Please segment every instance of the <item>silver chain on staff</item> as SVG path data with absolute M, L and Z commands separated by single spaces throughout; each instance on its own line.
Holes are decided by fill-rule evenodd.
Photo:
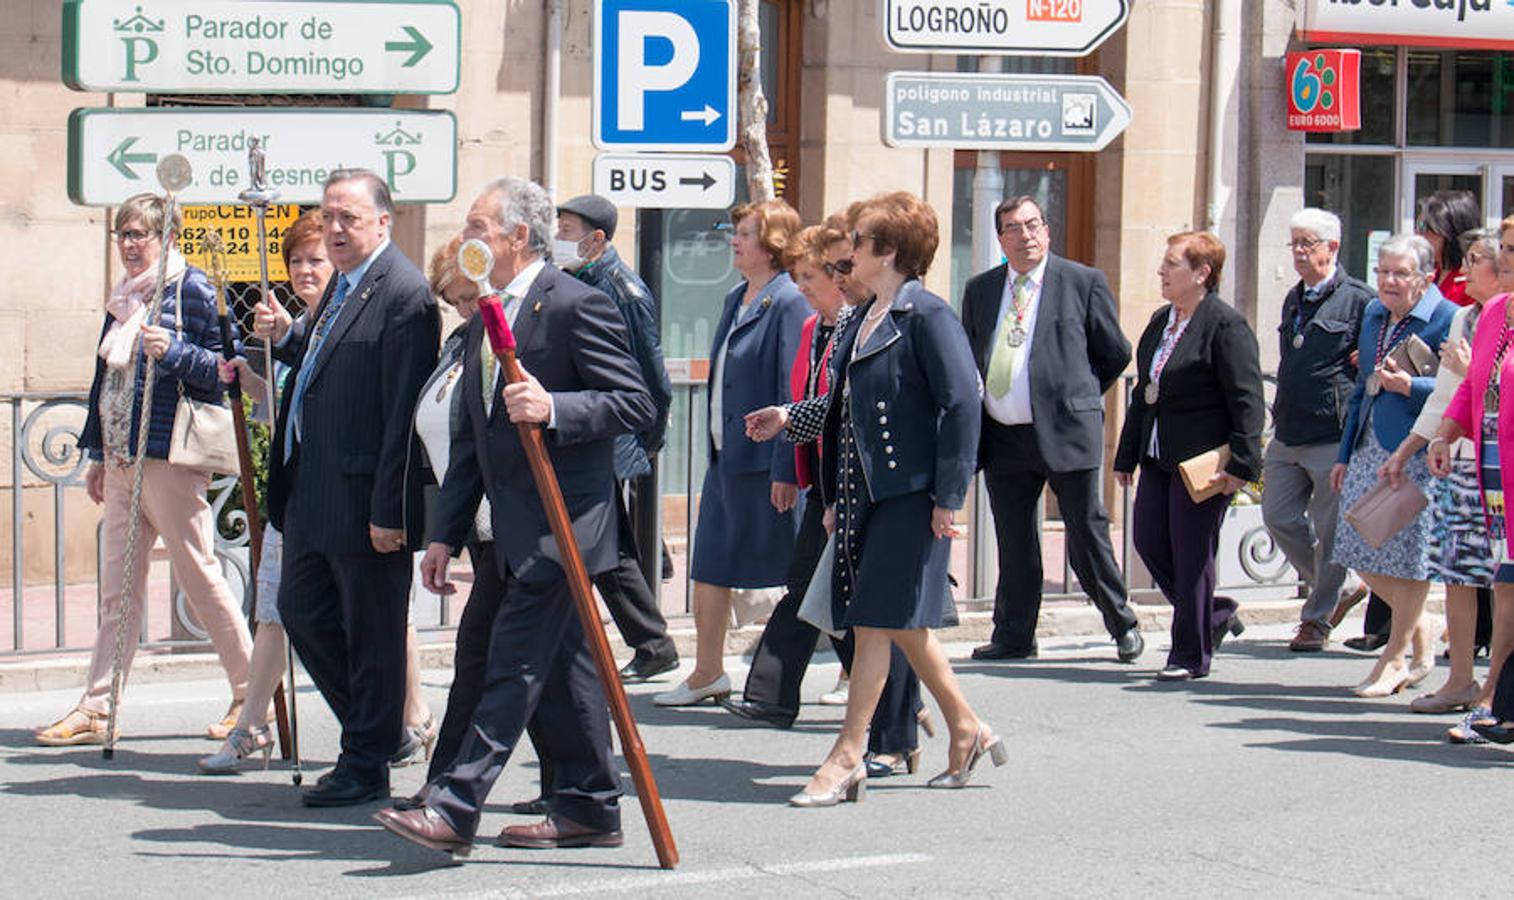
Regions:
M 106 735 L 103 755 L 107 760 L 113 757 L 118 728 L 120 696 L 124 679 L 123 654 L 131 611 L 138 600 L 134 585 L 137 563 L 136 546 L 140 531 L 141 497 L 151 420 L 153 392 L 158 363 L 151 363 L 144 366 L 142 399 L 133 464 L 134 470 L 129 506 L 122 594 L 115 637 Z M 161 318 L 176 201 L 174 195 L 192 182 L 192 169 L 187 159 L 178 153 L 163 158 L 157 165 L 157 177 L 165 192 L 162 224 L 160 230 L 160 254 L 152 298 L 146 319 L 148 325 L 157 326 Z M 135 338 L 129 365 L 134 377 L 139 358 L 142 354 L 142 338 L 140 334 Z M 182 322 L 182 309 L 175 312 Z

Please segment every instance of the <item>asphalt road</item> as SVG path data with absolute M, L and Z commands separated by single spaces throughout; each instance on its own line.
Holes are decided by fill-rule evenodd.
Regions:
M 0 831 L 6 896 L 413 897 L 578 896 L 705 897 L 738 892 L 744 897 L 1146 896 L 1509 896 L 1503 871 L 1514 845 L 1506 814 L 1514 803 L 1514 757 L 1494 747 L 1449 747 L 1440 737 L 1450 718 L 1410 715 L 1405 697 L 1360 701 L 1345 690 L 1363 677 L 1371 661 L 1344 649 L 1305 657 L 1287 653 L 1285 627 L 1253 628 L 1223 651 L 1210 678 L 1190 685 L 1155 684 L 1150 678 L 1164 658 L 1165 635 L 1150 635 L 1148 653 L 1137 666 L 1119 666 L 1104 639 L 1049 639 L 1036 662 L 973 664 L 965 646 L 950 647 L 969 699 L 1010 744 L 1010 765 L 981 768 L 969 790 L 929 791 L 922 785 L 945 765 L 944 737 L 926 741 L 922 774 L 871 782 L 865 803 L 820 810 L 792 810 L 783 803 L 827 752 L 841 709 L 809 705 L 791 732 L 756 727 L 710 707 L 660 711 L 649 702 L 661 685 L 636 686 L 632 699 L 683 858 L 676 872 L 659 871 L 635 798 L 624 800 L 624 848 L 537 852 L 481 846 L 462 864 L 389 836 L 369 820 L 376 806 L 330 811 L 303 809 L 284 764 L 222 779 L 194 776 L 194 760 L 216 747 L 196 734 L 225 707 L 225 686 L 214 682 L 135 686 L 129 693 L 116 760 L 103 762 L 98 748 L 50 749 L 31 746 L 29 727 L 59 716 L 76 698 L 75 691 L 0 694 Z M 316 694 L 302 691 L 300 708 L 308 785 L 334 758 L 335 724 Z M 526 747 L 497 784 L 481 835 L 521 819 L 503 811 L 504 802 L 534 795 L 537 769 Z M 809 672 L 807 699 L 832 687 L 838 665 L 826 656 Z M 420 766 L 395 771 L 395 793 L 412 791 L 424 777 Z M 431 703 L 441 712 L 449 672 L 427 673 Z

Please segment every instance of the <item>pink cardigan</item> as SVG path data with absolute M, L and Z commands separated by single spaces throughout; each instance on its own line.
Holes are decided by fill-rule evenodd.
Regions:
M 1475 459 L 1482 460 L 1482 399 L 1489 383 L 1492 366 L 1503 331 L 1509 294 L 1502 294 L 1488 301 L 1479 318 L 1466 377 L 1458 388 L 1445 412 L 1444 417 L 1456 421 L 1475 445 Z M 1501 475 L 1506 494 L 1513 493 L 1514 455 L 1509 451 L 1514 450 L 1514 352 L 1506 352 L 1499 380 L 1500 385 L 1498 427 Z M 1505 532 L 1510 551 L 1514 553 L 1514 525 L 1510 520 L 1511 504 L 1505 503 Z M 1481 467 L 1479 463 L 1478 480 L 1481 489 Z

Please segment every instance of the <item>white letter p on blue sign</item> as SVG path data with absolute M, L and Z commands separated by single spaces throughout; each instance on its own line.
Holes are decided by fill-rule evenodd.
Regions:
M 594 143 L 603 149 L 725 152 L 735 144 L 736 29 L 734 0 L 595 0 L 593 126 Z

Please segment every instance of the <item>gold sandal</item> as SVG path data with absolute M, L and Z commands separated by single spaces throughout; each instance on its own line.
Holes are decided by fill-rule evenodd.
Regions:
M 104 744 L 108 725 L 108 716 L 104 713 L 96 713 L 77 706 L 61 719 L 47 727 L 37 729 L 34 733 L 37 744 L 44 746 L 73 746 L 91 744 Z
M 222 719 L 207 726 L 206 735 L 207 739 L 225 741 L 230 733 L 236 726 L 240 719 L 244 704 L 243 700 L 233 700 Z

